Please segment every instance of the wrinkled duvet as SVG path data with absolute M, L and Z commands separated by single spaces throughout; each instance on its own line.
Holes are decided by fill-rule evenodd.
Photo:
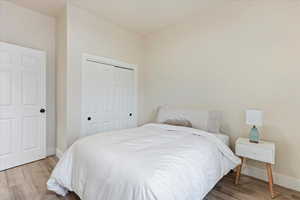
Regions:
M 158 124 L 148 124 L 138 128 L 102 133 L 80 139 L 67 150 L 59 161 L 52 174 L 47 184 L 49 189 L 61 195 L 66 195 L 68 191 L 73 191 L 83 200 L 199 200 L 204 198 L 205 196 L 221 178 L 240 163 L 240 159 L 234 155 L 230 149 L 220 140 L 213 134 L 203 131 L 189 128 Z

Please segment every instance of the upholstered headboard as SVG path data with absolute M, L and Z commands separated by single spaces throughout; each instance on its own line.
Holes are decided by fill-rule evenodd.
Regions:
M 220 133 L 220 129 L 222 116 L 222 112 L 220 111 L 209 110 L 191 109 L 166 106 L 161 106 L 158 110 L 156 121 L 158 123 L 163 123 L 169 120 L 186 120 L 190 122 L 191 122 L 193 128 L 204 130 L 213 133 Z

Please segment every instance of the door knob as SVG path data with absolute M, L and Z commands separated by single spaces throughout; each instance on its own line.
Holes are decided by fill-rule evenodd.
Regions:
M 87 120 L 90 121 L 91 119 L 91 117 L 88 117 Z
M 43 108 L 41 108 L 40 111 L 40 113 L 45 113 L 46 110 Z
M 132 115 L 132 113 L 129 113 L 130 118 Z

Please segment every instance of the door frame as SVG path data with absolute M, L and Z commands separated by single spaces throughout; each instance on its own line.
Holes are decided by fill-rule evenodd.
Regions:
M 134 123 L 136 128 L 138 125 L 138 65 L 134 64 L 129 64 L 125 62 L 106 57 L 99 56 L 95 55 L 92 55 L 87 53 L 83 53 L 82 55 L 81 71 L 84 66 L 85 67 L 87 62 L 98 62 L 103 64 L 110 65 L 113 67 L 118 67 L 133 70 L 134 72 L 134 105 L 135 121 Z M 80 137 L 82 137 L 84 136 L 83 131 L 84 133 L 82 122 L 83 122 L 82 115 L 83 108 L 82 101 L 83 96 L 81 96 L 81 123 Z M 83 75 L 82 70 L 81 73 L 81 86 L 83 85 L 82 83 L 83 79 Z M 82 87 L 81 90 L 82 92 Z

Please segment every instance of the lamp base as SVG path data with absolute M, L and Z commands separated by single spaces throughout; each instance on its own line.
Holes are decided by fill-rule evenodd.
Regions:
M 252 143 L 259 143 L 259 134 L 258 130 L 254 125 L 250 132 L 249 141 Z

